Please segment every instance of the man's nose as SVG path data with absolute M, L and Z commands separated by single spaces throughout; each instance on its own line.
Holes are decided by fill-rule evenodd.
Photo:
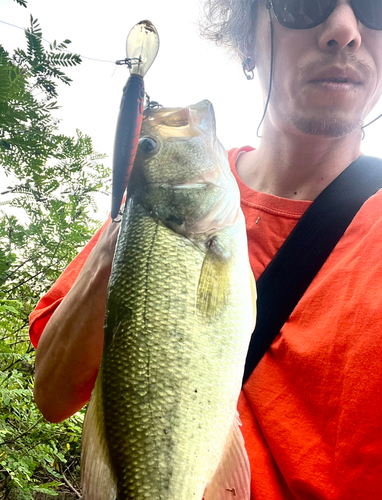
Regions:
M 326 51 L 337 51 L 349 47 L 354 52 L 358 50 L 361 44 L 361 35 L 359 31 L 359 23 L 351 6 L 349 0 L 338 0 L 337 4 L 334 10 L 327 20 L 322 25 L 322 30 L 319 39 L 319 45 L 322 50 Z

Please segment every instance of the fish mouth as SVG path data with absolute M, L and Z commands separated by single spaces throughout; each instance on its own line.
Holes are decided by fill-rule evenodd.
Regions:
M 196 135 L 204 135 L 210 138 L 213 146 L 214 146 L 217 140 L 216 133 L 216 122 L 214 110 L 212 103 L 206 99 L 195 104 L 182 108 L 163 108 L 153 112 L 146 113 L 145 120 L 150 121 L 156 121 L 156 126 L 160 127 L 161 135 L 166 137 L 166 141 L 174 138 L 175 142 L 183 137 L 187 140 Z
M 213 140 L 213 144 L 215 144 L 216 138 L 216 120 L 214 110 L 212 103 L 208 100 L 204 100 L 192 105 L 187 107 L 190 111 L 190 118 L 194 126 L 202 129 L 205 131 L 210 130 Z
M 205 181 L 187 181 L 175 184 L 158 182 L 152 182 L 148 183 L 150 186 L 165 189 L 172 189 L 180 191 L 181 190 L 195 190 L 206 189 L 207 187 L 211 187 L 220 189 L 224 190 L 224 188 L 213 181 Z
M 190 184 L 171 185 L 168 186 L 172 188 L 173 189 L 179 190 L 184 189 L 201 189 L 205 187 L 206 185 L 206 183 L 188 183 Z

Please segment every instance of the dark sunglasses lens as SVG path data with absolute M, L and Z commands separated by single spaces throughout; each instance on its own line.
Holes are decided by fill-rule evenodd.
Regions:
M 382 0 L 359 0 L 353 2 L 356 15 L 359 19 L 366 27 L 377 30 L 382 30 Z
M 335 5 L 336 1 L 330 0 L 273 0 L 272 3 L 275 14 L 278 20 L 283 26 L 294 29 L 306 29 L 316 26 L 324 21 L 329 16 Z M 378 0 L 374 0 L 376 4 Z

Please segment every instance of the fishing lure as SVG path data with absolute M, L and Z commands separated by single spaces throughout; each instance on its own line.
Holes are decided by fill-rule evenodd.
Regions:
M 113 165 L 112 200 L 111 217 L 113 221 L 117 219 L 124 194 L 130 177 L 136 154 L 142 122 L 145 94 L 143 78 L 154 61 L 159 49 L 159 37 L 156 29 L 150 21 L 144 20 L 133 27 L 128 36 L 126 46 L 126 59 L 117 62 L 117 64 L 126 64 L 131 72 L 124 88 L 117 124 L 114 148 Z

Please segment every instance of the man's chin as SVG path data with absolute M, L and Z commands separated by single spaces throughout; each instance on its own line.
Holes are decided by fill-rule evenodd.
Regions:
M 334 118 L 318 119 L 314 117 L 309 118 L 298 116 L 293 116 L 289 116 L 289 123 L 293 125 L 298 130 L 306 134 L 317 135 L 334 138 L 344 137 L 351 134 L 356 130 L 362 127 L 362 120 L 342 120 L 338 118 Z

